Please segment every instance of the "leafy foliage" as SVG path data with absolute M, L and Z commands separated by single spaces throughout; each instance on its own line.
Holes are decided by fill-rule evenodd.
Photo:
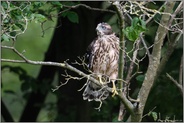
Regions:
M 133 41 L 133 42 L 139 37 L 140 33 L 144 32 L 145 30 L 146 32 L 146 23 L 142 20 L 136 17 L 132 20 L 131 25 L 131 26 L 125 28 L 123 31 L 126 37 L 127 38 L 131 41 Z
M 79 21 L 77 13 L 72 11 L 67 11 L 62 14 L 63 17 L 67 17 L 70 21 L 74 23 L 78 23 Z
M 140 86 L 142 85 L 143 81 L 144 81 L 145 75 L 138 75 L 136 78 L 137 81 Z
M 19 35 L 25 33 L 26 30 L 28 25 L 31 21 L 34 21 L 36 23 L 40 23 L 42 24 L 47 21 L 52 19 L 53 15 L 55 17 L 53 14 L 53 12 L 58 11 L 63 8 L 63 4 L 61 2 L 57 1 L 51 1 L 45 2 L 47 1 L 39 2 L 30 2 L 14 1 L 16 2 L 10 1 L 2 1 L 1 12 L 1 18 L 2 16 L 1 24 L 2 30 L 1 37 L 1 42 L 4 41 L 8 41 L 12 40 L 14 41 L 17 37 Z M 78 14 L 72 11 L 67 11 L 61 16 L 66 16 L 70 21 L 74 23 L 78 23 Z
M 151 114 L 155 122 L 158 118 L 158 116 L 156 112 L 151 112 Z

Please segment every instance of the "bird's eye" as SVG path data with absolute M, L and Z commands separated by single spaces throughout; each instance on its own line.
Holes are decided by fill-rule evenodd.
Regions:
M 106 29 L 106 27 L 104 26 L 102 26 L 102 29 Z

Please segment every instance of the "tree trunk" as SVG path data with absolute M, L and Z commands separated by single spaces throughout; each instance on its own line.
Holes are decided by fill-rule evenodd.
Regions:
M 38 115 L 41 109 L 47 95 L 50 90 L 50 89 L 45 90 L 44 92 L 42 91 L 45 86 L 44 85 L 51 85 L 52 81 L 53 81 L 56 70 L 56 67 L 48 66 L 42 66 L 39 74 L 37 78 L 37 83 L 36 81 L 37 86 L 41 87 L 43 86 L 43 88 L 37 88 L 39 89 L 35 92 L 33 91 L 30 95 L 29 100 L 28 98 L 27 103 L 23 111 L 22 115 L 20 119 L 20 122 L 31 122 L 36 121 Z M 55 47 L 57 46 L 57 40 L 52 40 L 47 52 L 46 52 L 44 61 L 56 61 L 56 51 Z
M 152 53 L 149 60 L 149 65 L 146 73 L 145 78 L 139 93 L 138 96 L 138 97 L 140 100 L 139 107 L 137 111 L 135 111 L 135 115 L 133 116 L 131 116 L 131 121 L 139 121 L 139 123 L 142 119 L 142 117 L 145 105 L 150 91 L 152 87 L 156 76 L 156 72 L 158 71 L 158 67 L 160 63 L 161 55 L 161 50 L 163 43 L 165 37 L 168 31 L 166 28 L 167 27 L 168 27 L 170 23 L 171 25 L 170 18 L 171 20 L 171 16 L 167 14 L 166 14 L 162 16 L 161 21 L 160 20 L 161 25 L 164 25 L 164 28 L 163 26 L 159 26 L 155 37 L 155 41 Z M 165 11 L 164 12 L 168 13 L 172 13 L 175 2 L 168 2 L 166 5 Z

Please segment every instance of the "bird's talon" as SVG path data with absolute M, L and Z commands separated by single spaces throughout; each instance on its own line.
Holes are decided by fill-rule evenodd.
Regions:
M 101 77 L 103 76 L 99 75 L 98 74 L 100 84 L 103 85 L 103 82 Z
M 112 97 L 114 97 L 116 95 L 118 95 L 118 93 L 115 89 L 114 91 L 113 89 L 112 94 L 113 92 Z
M 118 95 L 118 93 L 116 89 L 115 83 L 113 82 L 111 83 L 113 84 L 112 93 L 113 93 L 112 96 L 113 97 L 116 95 Z

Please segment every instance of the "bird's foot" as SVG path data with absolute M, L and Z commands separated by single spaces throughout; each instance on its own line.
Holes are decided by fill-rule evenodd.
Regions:
M 118 95 L 118 93 L 116 89 L 115 83 L 113 81 L 112 83 L 113 85 L 112 90 L 112 94 L 113 92 L 112 97 L 114 97 L 116 95 Z
M 104 84 L 102 80 L 102 76 L 100 75 L 98 75 L 99 81 L 102 86 Z

